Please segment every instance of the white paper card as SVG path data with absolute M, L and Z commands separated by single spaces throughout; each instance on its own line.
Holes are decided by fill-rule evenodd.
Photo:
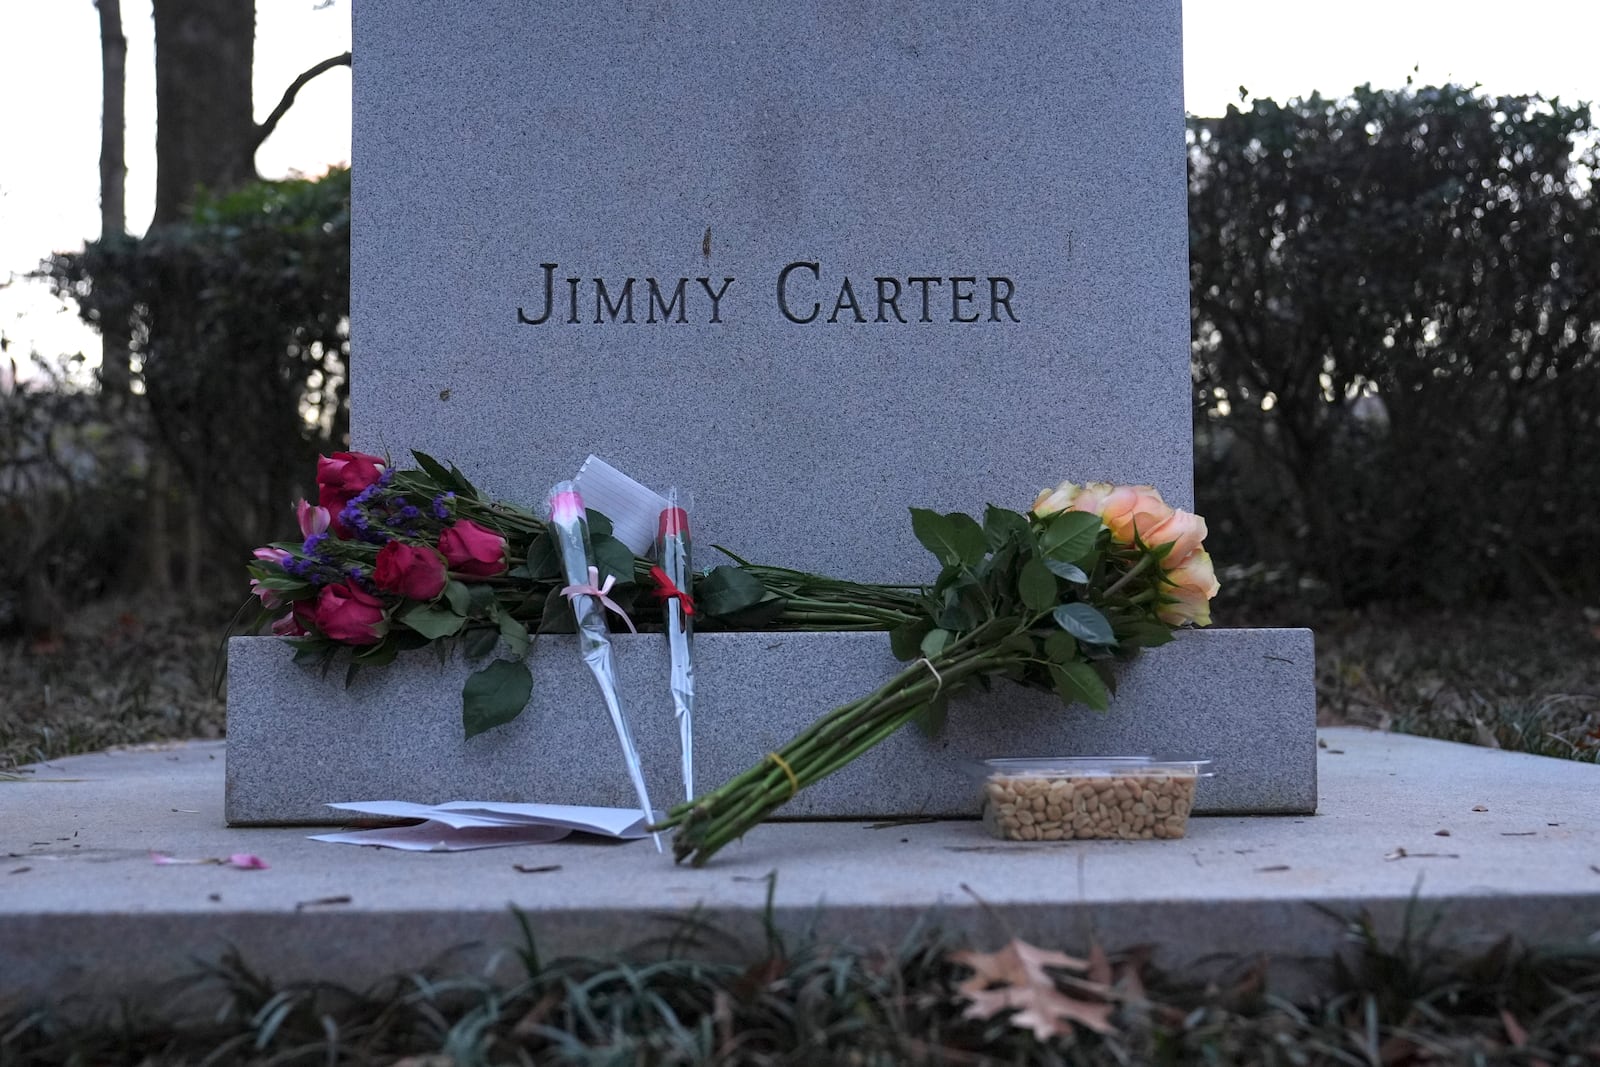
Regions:
M 360 801 L 327 805 L 337 810 L 382 817 L 428 820 L 418 825 L 387 827 L 312 835 L 310 839 L 327 842 L 382 846 L 415 851 L 453 851 L 555 842 L 575 831 L 627 840 L 647 837 L 647 822 L 640 809 L 614 808 L 550 804 L 459 801 L 433 806 L 402 801 Z
M 590 454 L 581 467 L 575 481 L 586 507 L 605 514 L 613 522 L 613 534 L 638 556 L 649 555 L 653 550 L 660 513 L 668 506 L 665 498 L 595 456 Z

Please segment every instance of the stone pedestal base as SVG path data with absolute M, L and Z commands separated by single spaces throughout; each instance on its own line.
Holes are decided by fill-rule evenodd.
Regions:
M 290 648 L 276 638 L 235 638 L 229 646 L 226 818 L 231 825 L 334 824 L 343 821 L 326 803 L 372 799 L 529 801 L 614 806 L 636 806 L 609 717 L 570 636 L 543 636 L 529 654 L 535 685 L 530 706 L 516 721 L 463 742 L 459 691 L 472 666 L 457 658 L 443 665 L 427 650 L 405 655 L 388 667 L 364 672 L 346 689 L 341 665 L 328 674 L 294 665 Z M 977 815 L 980 791 L 970 761 L 993 756 L 1153 754 L 1214 760 L 1217 777 L 1201 782 L 1194 810 L 1204 813 L 1310 814 L 1317 803 L 1313 639 L 1309 630 L 1185 631 L 1169 646 L 1146 652 L 1123 669 L 1117 696 L 1109 713 L 1063 707 L 1054 696 L 999 682 L 991 693 L 970 692 L 952 703 L 943 735 L 931 740 L 909 726 L 852 765 L 798 794 L 779 814 L 790 818 L 880 818 Z M 883 633 L 751 633 L 708 633 L 696 637 L 695 786 L 706 792 L 772 751 L 829 709 L 869 693 L 900 668 Z M 662 809 L 681 800 L 677 730 L 667 685 L 669 653 L 660 635 L 615 636 L 623 698 L 643 759 L 653 802 Z

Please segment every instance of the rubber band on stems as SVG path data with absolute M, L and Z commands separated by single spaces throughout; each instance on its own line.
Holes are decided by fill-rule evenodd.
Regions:
M 797 776 L 788 762 L 775 752 L 769 751 L 768 757 L 780 767 L 788 778 L 791 785 L 791 798 L 798 793 L 800 786 Z

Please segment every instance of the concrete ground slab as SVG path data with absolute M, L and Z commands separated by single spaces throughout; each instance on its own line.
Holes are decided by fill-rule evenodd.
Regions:
M 1600 767 L 1356 729 L 1322 730 L 1317 816 L 1195 817 L 1183 841 L 1010 844 L 989 839 L 973 820 L 907 823 L 797 822 L 763 825 L 702 870 L 675 867 L 648 844 L 563 843 L 452 854 L 421 854 L 311 842 L 302 828 L 227 828 L 222 815 L 225 746 L 207 742 L 80 756 L 31 768 L 22 781 L 0 783 L 0 998 L 84 994 L 140 996 L 235 947 L 252 967 L 279 980 L 314 977 L 361 984 L 456 951 L 454 963 L 472 968 L 519 939 L 513 907 L 525 913 L 545 955 L 604 954 L 668 934 L 690 913 L 758 943 L 769 872 L 776 872 L 775 917 L 781 925 L 871 944 L 892 943 L 922 919 L 993 945 L 1012 932 L 1039 943 L 1082 946 L 1091 934 L 1110 947 L 1153 942 L 1163 967 L 1270 953 L 1291 983 L 1315 977 L 1295 962 L 1324 957 L 1342 943 L 1345 917 L 1365 910 L 1381 930 L 1397 931 L 1410 912 L 1444 915 L 1443 931 L 1467 941 L 1510 933 L 1532 942 L 1600 939 Z M 152 850 L 194 860 L 251 851 L 271 865 L 267 870 L 154 865 Z

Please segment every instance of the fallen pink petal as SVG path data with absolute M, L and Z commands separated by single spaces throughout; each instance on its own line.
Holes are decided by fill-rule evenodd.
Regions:
M 269 865 L 263 861 L 260 857 L 250 853 L 236 853 L 229 857 L 228 864 L 233 867 L 247 870 L 268 869 Z

